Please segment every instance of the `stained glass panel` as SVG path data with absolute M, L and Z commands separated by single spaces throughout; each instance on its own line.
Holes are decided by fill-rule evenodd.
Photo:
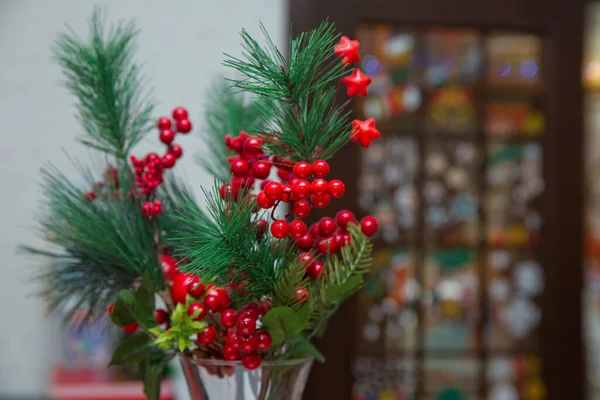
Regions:
M 539 358 L 533 355 L 495 355 L 488 362 L 487 368 L 488 396 L 488 400 L 543 400 L 546 395 L 546 391 L 545 386 L 541 379 L 541 364 Z
M 474 394 L 477 390 L 477 380 L 479 367 L 477 358 L 469 357 L 449 358 L 426 358 L 424 364 L 424 381 L 426 385 L 427 399 L 446 400 L 474 400 L 478 398 Z
M 493 85 L 513 85 L 517 87 L 530 86 L 534 84 L 539 84 L 541 77 L 540 66 L 541 68 L 541 39 L 535 35 L 507 33 L 497 33 L 489 36 L 485 42 L 488 63 L 487 72 L 487 78 L 489 83 Z
M 388 357 L 384 358 L 364 357 L 359 357 L 353 362 L 352 371 L 355 381 L 352 390 L 352 400 L 406 399 L 410 399 L 414 398 L 416 386 L 416 375 L 414 359 L 403 357 Z

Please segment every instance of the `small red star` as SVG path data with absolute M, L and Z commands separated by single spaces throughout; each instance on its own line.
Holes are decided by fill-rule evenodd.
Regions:
M 369 147 L 372 141 L 380 138 L 381 134 L 375 127 L 375 121 L 372 117 L 364 121 L 358 120 L 354 120 L 352 123 L 353 131 L 351 134 L 351 140 L 354 142 L 358 142 L 361 146 L 365 148 Z
M 346 65 L 360 61 L 360 56 L 358 50 L 360 45 L 359 41 L 355 40 L 350 40 L 347 36 L 342 36 L 339 44 L 334 48 L 334 53 L 343 58 L 343 64 Z
M 367 96 L 368 92 L 367 87 L 371 82 L 371 78 L 365 76 L 357 67 L 350 76 L 343 77 L 343 82 L 347 87 L 347 93 L 350 97 L 354 96 L 358 94 L 363 96 Z

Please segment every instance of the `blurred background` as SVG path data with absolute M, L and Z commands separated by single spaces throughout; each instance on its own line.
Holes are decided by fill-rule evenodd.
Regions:
M 289 22 L 296 32 L 313 27 L 329 16 L 345 34 L 361 41 L 362 69 L 373 79 L 368 96 L 352 103 L 357 118 L 374 117 L 383 136 L 367 150 L 345 149 L 334 163 L 333 173 L 347 184 L 347 194 L 339 206 L 377 215 L 380 225 L 374 268 L 365 288 L 334 319 L 320 345 L 328 359 L 326 366 L 314 366 L 306 393 L 306 399 L 569 400 L 600 398 L 600 3 L 571 0 L 488 1 L 478 0 L 367 1 L 261 0 L 130 0 L 126 1 L 36 0 L 0 0 L 0 120 L 5 126 L 0 144 L 2 278 L 0 282 L 0 399 L 141 399 L 134 371 L 104 371 L 114 340 L 101 321 L 80 332 L 60 325 L 60 316 L 46 316 L 43 300 L 31 296 L 33 267 L 14 250 L 18 243 L 42 245 L 31 227 L 40 197 L 38 171 L 49 160 L 67 174 L 78 175 L 62 149 L 83 159 L 88 156 L 73 139 L 79 134 L 72 100 L 60 85 L 60 70 L 51 60 L 51 45 L 66 24 L 83 36 L 94 5 L 105 6 L 109 20 L 134 18 L 140 29 L 138 55 L 151 82 L 159 110 L 166 112 L 176 105 L 187 106 L 196 129 L 182 142 L 186 154 L 179 169 L 200 195 L 200 185 L 212 182 L 194 163 L 192 155 L 203 148 L 202 117 L 208 87 L 223 72 L 222 53 L 239 54 L 239 29 L 246 28 L 255 35 L 261 21 L 279 46 L 286 48 Z M 185 399 L 178 372 L 174 367 L 163 398 Z M 149 139 L 140 153 L 157 144 Z

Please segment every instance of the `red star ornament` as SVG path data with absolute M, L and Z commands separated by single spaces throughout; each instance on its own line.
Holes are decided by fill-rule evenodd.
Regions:
M 365 76 L 357 67 L 350 76 L 343 77 L 343 82 L 347 87 L 347 94 L 351 97 L 357 95 L 367 96 L 368 92 L 367 86 L 371 83 L 371 78 Z
M 360 56 L 358 50 L 360 45 L 359 41 L 355 40 L 350 40 L 347 36 L 342 36 L 339 44 L 334 48 L 334 52 L 343 59 L 343 64 L 347 65 L 351 63 L 355 63 L 360 61 Z
M 358 120 L 354 120 L 352 123 L 353 131 L 351 135 L 351 140 L 354 142 L 358 142 L 361 146 L 365 148 L 369 147 L 372 141 L 380 138 L 381 134 L 375 127 L 375 121 L 372 117 L 364 121 Z

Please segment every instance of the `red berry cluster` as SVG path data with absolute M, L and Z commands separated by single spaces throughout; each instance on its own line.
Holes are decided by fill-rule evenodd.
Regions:
M 234 200 L 238 198 L 239 194 L 247 191 L 251 188 L 256 179 L 264 179 L 269 176 L 271 165 L 267 156 L 264 155 L 262 149 L 262 141 L 258 138 L 247 134 L 243 130 L 237 137 L 225 136 L 225 144 L 230 151 L 234 151 L 238 155 L 228 157 L 227 160 L 230 164 L 230 170 L 233 175 L 231 182 L 224 185 L 220 188 L 220 194 L 223 199 L 233 196 Z
M 149 201 L 145 202 L 142 206 L 142 213 L 147 217 L 151 217 L 151 216 L 159 214 L 162 210 L 162 205 L 161 201 L 157 200 L 153 202 Z
M 103 181 L 98 181 L 91 190 L 86 193 L 85 196 L 88 200 L 93 200 L 97 198 L 98 194 L 102 194 L 102 198 L 105 200 L 110 198 L 111 199 L 120 199 L 119 187 L 118 170 L 112 166 L 109 165 L 105 170 L 103 178 Z

